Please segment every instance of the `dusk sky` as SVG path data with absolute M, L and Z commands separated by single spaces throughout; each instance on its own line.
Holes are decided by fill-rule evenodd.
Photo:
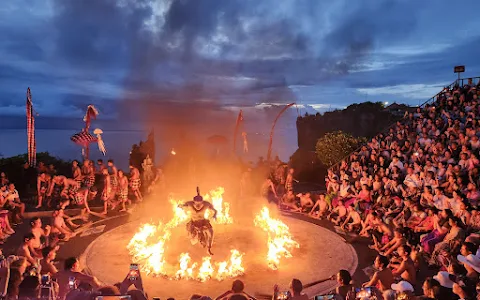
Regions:
M 193 103 L 214 103 L 228 107 L 253 106 L 263 103 L 282 103 L 293 102 L 322 111 L 343 107 L 354 102 L 371 101 L 394 101 L 417 105 L 432 96 L 454 80 L 453 65 L 466 64 L 465 77 L 480 75 L 480 23 L 479 18 L 480 0 L 454 2 L 445 0 L 432 1 L 262 0 L 156 0 L 3 0 L 0 10 L 0 115 L 25 115 L 25 89 L 31 86 L 35 108 L 41 116 L 82 116 L 87 104 L 94 103 L 109 118 L 115 118 L 123 104 L 147 101 Z

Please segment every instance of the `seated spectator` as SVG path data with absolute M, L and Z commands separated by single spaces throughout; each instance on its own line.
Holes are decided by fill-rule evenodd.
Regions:
M 243 282 L 240 280 L 235 280 L 232 284 L 232 289 L 228 291 L 221 295 L 215 298 L 215 300 L 235 300 L 231 297 L 236 296 L 244 296 L 246 300 L 255 299 L 255 298 L 247 294 L 244 290 L 245 287 Z
M 338 200 L 337 205 L 335 208 L 333 208 L 329 215 L 328 214 L 327 219 L 331 221 L 336 225 L 338 225 L 345 220 L 347 212 L 346 208 L 343 204 L 343 200 Z
M 41 272 L 42 275 L 48 275 L 52 276 L 59 272 L 58 271 L 58 270 L 54 264 L 54 262 L 58 248 L 56 247 L 46 247 L 42 249 L 42 255 L 43 257 L 40 262 Z
M 36 250 L 40 250 L 41 249 L 48 244 L 48 240 L 51 229 L 50 225 L 46 225 L 45 228 L 42 228 L 42 222 L 40 218 L 39 217 L 35 217 L 31 219 L 30 224 L 31 228 L 30 231 L 34 236 L 33 248 Z
M 8 185 L 8 189 L 4 192 L 4 196 L 6 200 L 6 204 L 4 206 L 5 209 L 9 210 L 12 214 L 13 223 L 20 223 L 22 222 L 25 210 L 25 204 L 20 201 L 19 192 L 15 189 L 15 185 L 12 183 Z
M 301 208 L 297 206 L 296 200 L 294 195 L 293 190 L 288 190 L 286 194 L 284 194 L 281 200 L 280 204 L 280 208 L 294 211 L 299 212 L 301 211 Z
M 56 273 L 56 274 L 52 277 L 56 279 L 59 286 L 59 292 L 58 296 L 62 299 L 71 289 L 69 285 L 69 281 L 72 277 L 75 278 L 75 284 L 77 285 L 81 283 L 89 283 L 92 287 L 96 288 L 100 286 L 100 282 L 98 281 L 96 277 L 85 274 L 79 271 L 79 263 L 76 257 L 72 257 L 65 260 L 64 265 L 64 269 Z
M 388 258 L 379 254 L 374 261 L 374 265 L 377 270 L 372 277 L 370 281 L 367 282 L 362 285 L 364 287 L 375 287 L 382 293 L 387 291 L 391 289 L 391 285 L 395 282 L 393 274 L 390 268 L 388 268 L 389 262 Z
M 393 269 L 392 273 L 394 277 L 399 277 L 413 285 L 417 284 L 416 283 L 416 269 L 414 263 L 410 257 L 411 249 L 408 245 L 403 245 L 398 248 L 398 254 L 400 259 L 391 261 L 390 265 Z
M 59 210 L 55 210 L 53 214 L 53 218 L 51 230 L 52 234 L 58 239 L 68 241 L 68 240 L 76 235 L 75 232 L 68 227 L 65 220 L 69 223 L 69 225 L 78 227 L 78 226 L 72 223 L 69 219 L 65 217 L 63 209 L 57 209 Z
M 347 299 L 347 297 L 354 297 L 354 295 L 352 291 L 354 291 L 355 287 L 352 280 L 351 274 L 346 270 L 341 269 L 336 275 L 336 281 L 340 285 L 336 287 L 335 292 L 337 295 L 341 297 L 341 299 Z
M 304 194 L 300 193 L 296 196 L 300 199 L 300 206 L 301 210 L 305 212 L 311 210 L 311 209 L 314 205 L 314 204 L 311 198 L 311 194 L 307 192 L 307 193 Z
M 303 293 L 302 294 L 303 289 L 303 285 L 301 281 L 297 279 L 292 279 L 292 281 L 290 284 L 289 298 L 287 299 L 294 300 L 307 300 L 309 299 L 307 295 Z M 275 285 L 274 289 L 274 293 L 273 300 L 277 300 L 280 293 L 279 286 Z
M 450 228 L 449 221 L 452 215 L 451 211 L 447 209 L 442 211 L 438 214 L 433 217 L 433 230 L 421 239 L 421 244 L 424 251 L 428 253 L 432 253 L 436 244 L 442 241 L 445 236 Z
M 449 218 L 449 226 L 450 228 L 448 232 L 440 243 L 436 244 L 430 260 L 430 264 L 435 264 L 440 265 L 446 263 L 438 256 L 442 254 L 443 251 L 448 252 L 456 246 L 465 239 L 465 233 L 461 225 L 461 220 L 455 217 Z
M 413 288 L 412 284 L 407 281 L 400 281 L 399 283 L 395 283 L 391 285 L 392 292 L 393 291 L 394 291 L 396 299 L 400 299 L 411 300 L 415 299 L 414 290 L 414 286 Z
M 453 275 L 449 274 L 450 273 L 443 271 L 439 271 L 436 275 L 432 277 L 439 282 L 441 291 L 442 291 L 442 297 L 446 299 L 455 299 L 455 296 L 452 290 L 454 284 L 454 280 L 457 278 Z
M 20 284 L 23 280 L 23 277 L 27 267 L 28 267 L 28 261 L 24 258 L 22 257 L 17 260 L 13 261 L 10 266 L 10 277 L 8 282 L 7 293 L 7 299 L 15 299 L 18 297 Z
M 33 247 L 35 238 L 33 234 L 29 233 L 24 236 L 23 242 L 21 246 L 18 249 L 16 254 L 19 256 L 26 258 L 30 266 L 38 268 L 39 266 L 38 260 L 39 260 L 40 255 L 38 255 Z
M 325 196 L 326 195 L 323 194 L 319 195 L 319 199 L 315 202 L 315 204 L 309 214 L 311 216 L 318 219 L 324 218 L 323 217 L 328 213 L 329 209 L 329 205 L 325 198 Z M 316 211 L 316 209 L 318 206 L 318 211 Z
M 347 207 L 348 214 L 347 216 L 341 225 L 341 228 L 349 232 L 359 233 L 361 231 L 361 227 L 362 227 L 360 214 L 351 206 Z

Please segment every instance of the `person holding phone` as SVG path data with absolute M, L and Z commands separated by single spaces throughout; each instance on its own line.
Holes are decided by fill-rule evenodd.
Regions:
M 78 283 L 86 283 L 90 284 L 93 288 L 97 288 L 101 285 L 97 278 L 80 272 L 80 265 L 78 259 L 74 257 L 67 258 L 64 263 L 64 270 L 60 271 L 52 277 L 56 279 L 59 286 L 59 290 L 58 297 L 63 300 L 68 292 L 75 288 Z
M 280 300 L 284 299 L 293 300 L 307 300 L 309 299 L 307 295 L 301 292 L 303 291 L 303 286 L 302 282 L 298 279 L 293 278 L 291 282 L 289 291 L 280 292 L 278 284 L 274 286 L 274 294 L 272 298 L 272 300 Z
M 141 275 L 138 264 L 131 264 L 129 271 L 123 281 L 118 285 L 121 295 L 130 295 L 132 299 L 139 300 L 146 300 L 148 299 L 144 291 L 143 283 Z M 133 285 L 135 289 L 128 290 Z

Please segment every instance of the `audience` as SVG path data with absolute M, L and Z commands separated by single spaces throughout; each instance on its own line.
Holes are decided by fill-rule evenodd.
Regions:
M 374 263 L 374 276 L 363 286 L 377 286 L 385 299 L 393 296 L 385 292 L 403 293 L 406 298 L 424 294 L 425 299 L 471 299 L 475 294 L 475 287 L 479 281 L 480 257 L 477 253 L 480 242 L 480 219 L 477 209 L 480 194 L 478 188 L 480 181 L 479 171 L 480 143 L 480 108 L 479 104 L 480 86 L 470 81 L 465 85 L 446 88 L 437 96 L 434 103 L 429 103 L 413 112 L 405 114 L 404 118 L 389 128 L 388 132 L 379 134 L 337 166 L 329 170 L 325 180 L 327 193 L 320 198 L 309 213 L 313 217 L 325 216 L 349 234 L 356 234 L 373 240 L 372 248 L 380 253 Z M 428 269 L 441 271 L 432 278 L 418 278 L 419 268 L 421 260 L 429 262 Z M 322 199 L 331 199 L 332 206 L 327 208 Z M 387 284 L 382 284 L 379 277 L 383 273 L 386 278 Z M 360 231 L 352 230 L 360 218 Z M 349 283 L 341 279 L 339 283 L 341 288 Z M 337 289 L 337 293 L 346 298 L 346 292 Z

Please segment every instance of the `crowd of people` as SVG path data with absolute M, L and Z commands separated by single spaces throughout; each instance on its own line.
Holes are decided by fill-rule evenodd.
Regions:
M 378 298 L 393 299 L 395 294 L 403 293 L 406 299 L 415 299 L 415 295 L 423 295 L 423 299 L 475 299 L 479 287 L 480 261 L 480 212 L 477 207 L 480 203 L 479 177 L 480 133 L 480 85 L 469 80 L 467 84 L 444 89 L 436 98 L 434 102 L 419 108 L 414 113 L 408 113 L 385 133 L 379 134 L 341 163 L 338 168 L 328 170 L 326 178 L 326 193 L 318 195 L 318 199 L 308 193 L 296 195 L 286 181 L 284 186 L 287 192 L 280 201 L 280 208 L 306 213 L 312 217 L 329 219 L 340 230 L 351 236 L 368 238 L 371 243 L 369 247 L 379 253 L 371 270 L 371 280 L 364 283 L 363 287 L 374 287 Z M 338 281 L 341 288 L 336 290 L 345 300 L 352 286 L 350 274 L 338 274 Z
M 479 104 L 480 86 L 470 81 L 466 85 L 446 88 L 437 96 L 436 101 L 419 108 L 413 113 L 408 113 L 385 133 L 379 134 L 341 163 L 338 168 L 330 169 L 325 179 L 326 194 L 294 193 L 294 169 L 289 168 L 277 158 L 268 166 L 271 176 L 263 182 L 260 193 L 272 202 L 278 203 L 280 209 L 304 213 L 314 218 L 330 220 L 339 230 L 352 237 L 366 238 L 370 243 L 369 247 L 379 253 L 370 268 L 366 268 L 371 280 L 356 284 L 347 270 L 340 270 L 335 277 L 339 285 L 333 293 L 336 299 L 353 299 L 361 293 L 371 294 L 380 299 L 475 299 L 480 285 L 480 213 L 477 208 L 480 203 L 480 160 L 480 108 Z M 62 299 L 92 299 L 99 295 L 114 295 L 130 293 L 132 299 L 147 299 L 139 272 L 133 280 L 130 271 L 123 281 L 114 286 L 102 286 L 95 277 L 82 273 L 77 258 L 70 258 L 65 261 L 63 270 L 59 271 L 53 262 L 61 242 L 74 237 L 79 222 L 87 222 L 89 215 L 104 216 L 111 210 L 125 211 L 132 202 L 141 202 L 143 198 L 141 171 L 132 165 L 128 176 L 116 168 L 112 159 L 105 166 L 102 160 L 95 162 L 86 160 L 80 165 L 76 160 L 72 164 L 71 174 L 57 174 L 54 167 L 41 164 L 37 167 L 36 208 L 52 207 L 51 224 L 44 226 L 40 218 L 30 219 L 30 230 L 15 254 L 7 257 L 0 255 L 0 295 L 10 299 L 25 297 L 33 299 L 43 293 L 54 293 Z M 0 202 L 4 210 L 0 212 L 0 238 L 4 240 L 14 233 L 14 226 L 24 220 L 25 206 L 18 192 L 5 173 L 0 173 Z M 300 280 L 294 279 L 287 294 L 274 287 L 273 299 L 306 299 Z M 244 283 L 238 280 L 232 284 L 232 289 L 216 299 L 253 299 L 244 290 Z M 239 195 L 244 196 L 251 192 L 251 169 L 241 175 Z M 99 201 L 104 204 L 102 213 L 91 212 L 89 201 Z M 164 180 L 161 169 L 144 185 L 152 185 Z M 70 206 L 81 207 L 81 214 L 67 217 L 65 209 Z M 190 299 L 211 299 L 205 296 L 194 295 Z
M 47 166 L 40 161 L 36 169 L 36 186 L 29 187 L 35 190 L 36 206 L 31 210 L 48 209 L 52 215 L 46 219 L 48 224 L 44 225 L 39 217 L 31 218 L 28 231 L 24 236 L 21 244 L 15 252 L 8 256 L 0 254 L 0 297 L 7 299 L 36 299 L 34 295 L 51 296 L 47 299 L 64 299 L 69 289 L 76 290 L 78 285 L 92 288 L 101 287 L 96 278 L 80 272 L 77 258 L 69 258 L 64 262 L 65 268 L 59 271 L 55 262 L 56 254 L 62 243 L 72 238 L 88 227 L 90 216 L 105 218 L 109 211 L 116 210 L 124 213 L 128 207 L 143 201 L 142 192 L 149 192 L 151 187 L 163 179 L 161 169 L 156 170 L 155 176 L 148 178 L 142 177 L 138 168 L 131 165 L 128 176 L 116 168 L 113 160 L 109 160 L 105 166 L 101 159 L 96 162 L 85 160 L 81 167 L 78 161 L 72 161 L 71 174 L 58 174 L 53 165 Z M 0 175 L 0 205 L 4 208 L 0 213 L 0 243 L 4 243 L 8 237 L 15 233 L 14 226 L 23 223 L 26 206 L 15 186 L 3 171 Z M 142 299 L 143 287 L 134 281 L 125 281 L 119 287 L 122 291 L 134 284 L 141 293 L 134 292 L 132 299 Z M 103 210 L 99 213 L 92 211 L 89 203 L 102 204 Z M 79 208 L 80 213 L 71 216 L 64 210 L 68 208 Z M 93 294 L 100 295 L 113 291 L 101 288 Z M 75 285 L 69 284 L 68 280 L 73 280 Z M 28 189 L 22 186 L 22 191 Z M 81 297 L 71 299 L 86 299 Z

